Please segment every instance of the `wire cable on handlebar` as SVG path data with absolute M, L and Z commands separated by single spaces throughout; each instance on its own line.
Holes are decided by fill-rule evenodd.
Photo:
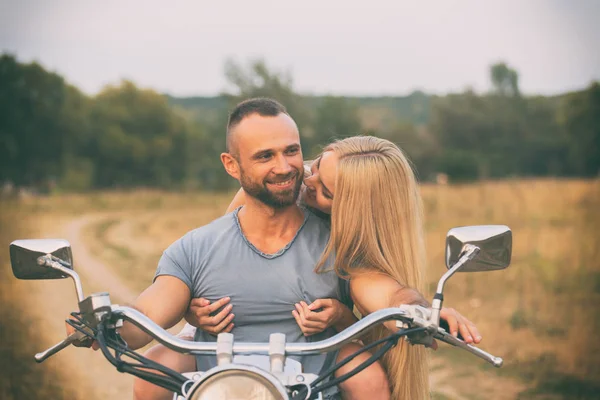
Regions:
M 104 321 L 99 324 L 95 339 L 96 339 L 103 354 L 108 361 L 116 367 L 119 372 L 125 372 L 162 387 L 172 392 L 180 394 L 182 386 L 188 379 L 181 374 L 164 366 L 146 358 L 130 349 L 114 331 L 105 327 Z M 125 355 L 140 363 L 138 364 L 128 362 L 122 359 L 122 355 Z M 114 332 L 114 338 L 104 334 Z M 114 356 L 108 349 L 111 348 L 116 352 Z M 152 370 L 160 372 L 162 375 L 152 372 Z
M 347 357 L 342 361 L 327 370 L 311 383 L 312 393 L 311 398 L 315 395 L 324 390 L 339 384 L 350 378 L 365 369 L 376 361 L 391 348 L 396 345 L 400 338 L 407 335 L 420 332 L 425 330 L 425 328 L 420 327 L 412 329 L 400 330 L 390 335 L 365 346 L 353 354 Z M 365 361 L 351 371 L 339 377 L 317 386 L 321 382 L 343 366 L 347 364 L 359 355 L 383 343 L 385 343 L 381 348 Z M 304 399 L 307 393 L 306 389 L 301 389 L 292 399 Z

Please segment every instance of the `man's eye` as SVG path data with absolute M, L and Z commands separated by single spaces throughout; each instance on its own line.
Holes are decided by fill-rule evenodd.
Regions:
M 293 155 L 298 153 L 299 150 L 297 149 L 289 149 L 291 150 L 287 150 L 287 154 L 289 155 Z
M 272 156 L 269 154 L 263 154 L 259 156 L 259 159 L 264 159 L 262 160 L 268 159 Z

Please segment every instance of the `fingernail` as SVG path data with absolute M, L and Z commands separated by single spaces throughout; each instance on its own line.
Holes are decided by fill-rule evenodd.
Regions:
M 481 336 L 477 336 L 476 339 L 478 342 L 481 341 L 482 337 Z

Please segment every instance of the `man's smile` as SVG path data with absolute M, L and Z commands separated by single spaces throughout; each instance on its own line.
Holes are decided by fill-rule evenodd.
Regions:
M 295 184 L 297 176 L 293 176 L 281 181 L 267 181 L 267 184 L 281 190 L 285 190 L 293 188 Z

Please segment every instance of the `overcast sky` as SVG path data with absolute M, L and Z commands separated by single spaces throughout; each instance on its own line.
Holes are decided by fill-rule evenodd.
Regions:
M 209 1 L 171 1 L 0 0 L 0 50 L 15 54 L 20 61 L 36 60 L 88 93 L 96 93 L 105 85 L 127 77 L 139 85 L 175 95 L 214 95 L 227 87 L 223 72 L 224 61 L 229 57 L 241 62 L 260 57 L 273 69 L 292 73 L 295 89 L 301 92 L 365 95 L 405 95 L 417 89 L 440 94 L 472 87 L 478 91 L 489 90 L 488 66 L 501 59 L 519 71 L 522 91 L 528 93 L 553 94 L 585 87 L 593 80 L 600 80 L 600 0 L 395 0 Z

